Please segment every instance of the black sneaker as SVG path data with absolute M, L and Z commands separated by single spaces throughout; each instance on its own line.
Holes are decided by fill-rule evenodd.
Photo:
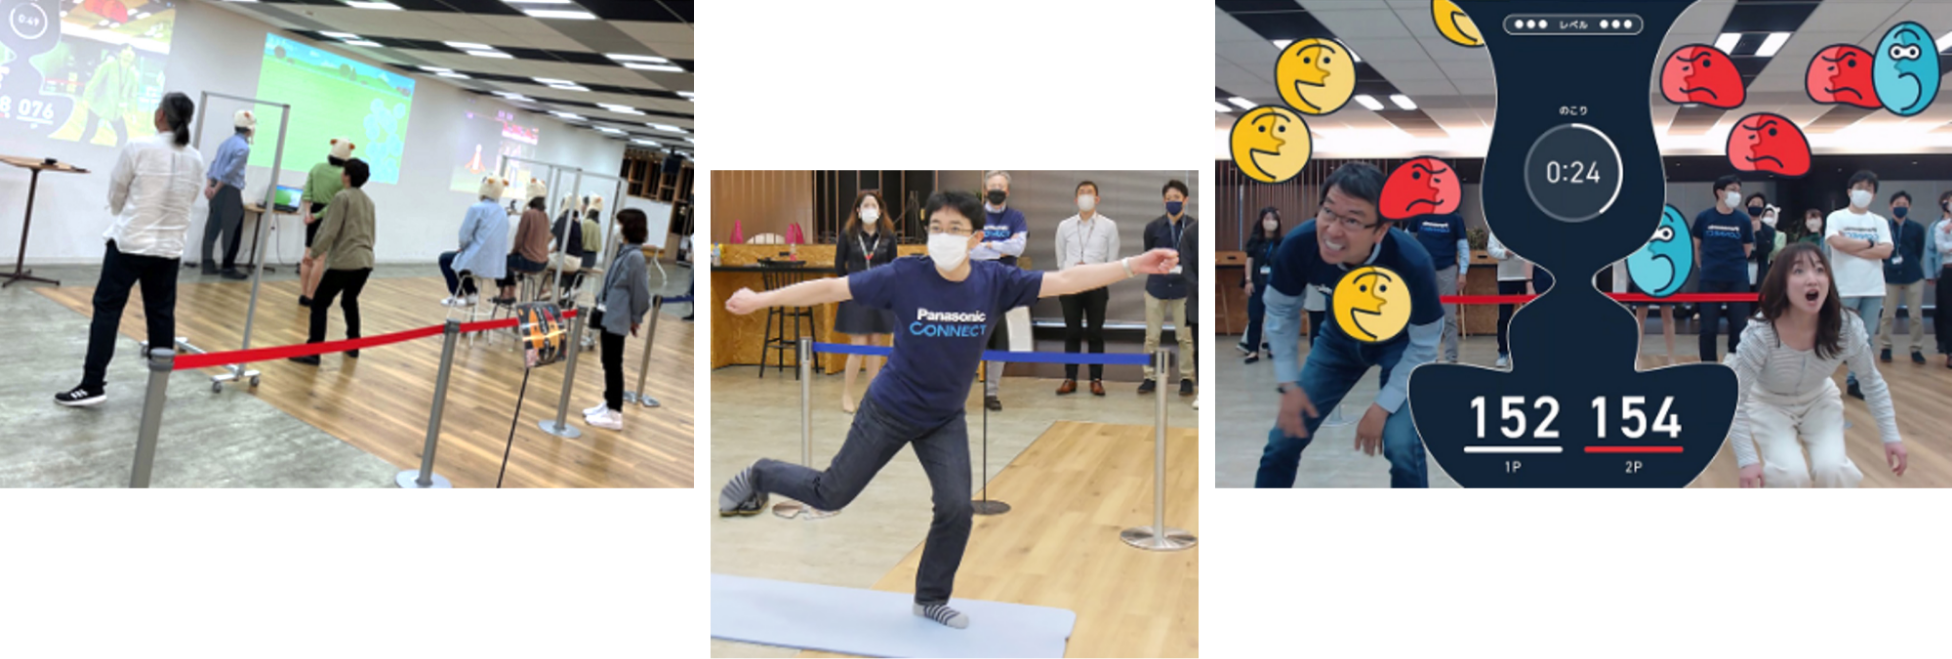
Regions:
M 216 275 L 220 272 L 214 260 L 206 260 L 201 263 L 201 275 Z
M 314 366 L 318 366 L 322 363 L 320 357 L 316 355 L 308 355 L 288 358 L 288 361 L 296 363 Z
M 105 402 L 105 390 L 89 390 L 83 387 L 78 386 L 71 390 L 57 394 L 53 397 L 57 404 L 68 407 L 80 407 L 93 406 Z
M 1179 390 L 1179 395 L 1183 397 L 1195 395 L 1195 387 L 1193 381 L 1189 379 L 1181 379 Z
M 358 359 L 360 355 L 358 349 L 347 350 L 345 354 L 348 358 Z
M 1142 395 L 1151 393 L 1156 390 L 1156 384 L 1154 380 L 1150 379 L 1144 379 L 1136 392 Z
M 1922 365 L 1926 363 L 1925 357 L 1923 355 L 1921 351 L 1912 351 L 1910 354 L 1912 362 Z
M 311 297 L 301 296 L 298 299 L 298 303 L 300 306 L 309 307 L 313 305 L 313 300 Z
M 1892 362 L 1892 352 L 1890 348 L 1885 348 L 1881 350 L 1879 358 L 1881 362 L 1888 363 Z
M 226 279 L 239 280 L 249 279 L 251 276 L 234 268 L 222 270 L 221 276 Z
M 1253 364 L 1258 362 L 1261 359 L 1260 354 L 1256 353 L 1246 358 L 1243 362 L 1245 364 Z
M 1848 383 L 1847 388 L 1848 395 L 1861 400 L 1866 398 L 1865 397 L 1861 390 L 1859 383 L 1853 381 Z
M 998 397 L 994 396 L 985 396 L 985 407 L 991 411 L 1002 411 L 1003 408 Z

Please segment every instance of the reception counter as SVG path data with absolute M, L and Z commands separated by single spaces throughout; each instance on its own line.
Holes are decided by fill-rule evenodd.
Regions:
M 805 264 L 809 279 L 834 277 L 835 245 L 759 245 L 729 244 L 722 247 L 719 264 L 711 267 L 712 313 L 711 368 L 716 369 L 734 365 L 754 365 L 777 362 L 777 353 L 769 355 L 763 346 L 768 315 L 762 310 L 741 317 L 725 310 L 725 302 L 740 288 L 764 291 L 763 272 L 774 268 L 759 264 L 760 259 L 782 259 L 795 256 Z M 847 342 L 849 336 L 831 332 L 837 304 L 826 304 L 814 308 L 813 339 L 818 342 Z M 844 365 L 846 355 L 823 354 L 819 356 L 818 367 L 829 373 L 839 373 Z M 926 253 L 925 245 L 903 245 L 898 247 L 898 255 L 905 256 Z M 789 353 L 785 358 L 789 372 L 781 374 L 791 377 L 790 371 L 797 368 L 795 356 Z
M 1216 323 L 1220 334 L 1241 334 L 1245 332 L 1247 319 L 1247 296 L 1241 285 L 1246 273 L 1246 253 L 1242 251 L 1229 251 L 1216 254 L 1215 298 L 1222 302 L 1216 310 Z M 1472 250 L 1471 267 L 1467 272 L 1465 295 L 1497 295 L 1496 260 L 1481 250 Z M 1497 305 L 1467 305 L 1462 307 L 1460 334 L 1465 335 L 1496 335 Z M 1439 291 L 1447 296 L 1455 291 Z M 1304 323 L 1304 335 L 1308 326 Z

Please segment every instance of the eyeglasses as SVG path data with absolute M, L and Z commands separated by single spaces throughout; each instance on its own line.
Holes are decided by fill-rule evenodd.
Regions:
M 1372 229 L 1381 224 L 1382 220 L 1366 224 L 1357 219 L 1350 217 L 1337 217 L 1325 207 L 1318 212 L 1317 218 L 1318 222 L 1326 223 L 1330 222 L 1337 223 L 1346 231 L 1352 232 Z

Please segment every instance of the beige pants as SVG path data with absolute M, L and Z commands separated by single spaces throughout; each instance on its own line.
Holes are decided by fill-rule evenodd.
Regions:
M 1752 434 L 1762 461 L 1764 487 L 1804 487 L 1845 488 L 1856 487 L 1863 478 L 1861 471 L 1847 457 L 1844 436 L 1843 406 L 1840 394 L 1833 381 L 1826 379 L 1822 388 L 1814 393 L 1790 397 L 1752 389 L 1744 408 L 1750 419 Z M 1804 456 L 1805 448 L 1808 452 L 1807 463 Z
M 1893 349 L 1892 334 L 1896 311 L 1901 300 L 1909 312 L 1908 325 L 1911 340 L 1909 350 L 1913 352 L 1922 352 L 1924 347 L 1924 315 L 1922 311 L 1923 294 L 1925 282 L 1921 280 L 1910 284 L 1886 284 L 1886 289 L 1880 323 L 1878 346 L 1883 349 Z
M 1149 356 L 1157 353 L 1165 316 L 1170 312 L 1174 318 L 1175 333 L 1180 350 L 1174 359 L 1181 379 L 1196 381 L 1195 375 L 1196 367 L 1190 360 L 1194 355 L 1194 337 L 1186 311 L 1185 299 L 1162 300 L 1147 294 L 1145 300 L 1147 330 L 1143 351 Z M 1149 363 L 1144 368 L 1144 379 L 1157 381 L 1162 374 L 1155 373 L 1155 368 Z

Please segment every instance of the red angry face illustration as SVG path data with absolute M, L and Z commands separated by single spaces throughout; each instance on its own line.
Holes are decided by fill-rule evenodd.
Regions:
M 1697 103 L 1725 109 L 1741 106 L 1745 99 L 1745 89 L 1742 79 L 1728 55 L 1710 45 L 1692 44 L 1676 49 L 1664 63 L 1661 75 L 1661 89 L 1666 100 L 1676 104 Z
M 1870 109 L 1882 107 L 1876 95 L 1872 74 L 1874 57 L 1861 47 L 1849 44 L 1836 44 L 1820 50 L 1810 63 L 1806 75 L 1806 92 L 1817 103 L 1842 103 Z
M 1460 205 L 1461 185 L 1455 172 L 1448 164 L 1434 157 L 1421 157 L 1409 161 L 1396 168 L 1390 175 L 1381 194 L 1380 211 L 1386 219 L 1402 219 L 1424 214 L 1443 214 L 1455 211 Z
M 1730 163 L 1738 170 L 1770 172 L 1786 176 L 1801 177 L 1809 171 L 1811 159 L 1808 141 L 1798 126 L 1779 114 L 1759 113 L 1743 117 L 1730 134 L 1726 149 Z

